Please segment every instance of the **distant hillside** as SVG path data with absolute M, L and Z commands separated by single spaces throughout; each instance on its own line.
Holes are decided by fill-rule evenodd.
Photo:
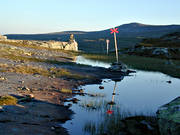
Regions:
M 180 48 L 180 32 L 175 32 L 171 33 L 164 35 L 159 38 L 149 38 L 143 39 L 141 43 L 139 44 L 140 46 L 153 47 L 169 47 L 176 48 Z
M 107 38 L 110 39 L 110 50 L 112 51 L 114 50 L 114 46 L 113 35 L 110 34 L 110 29 L 105 29 L 107 30 L 97 31 L 88 32 L 82 31 L 70 31 L 58 32 L 43 34 L 11 34 L 5 35 L 10 39 L 15 39 L 36 40 L 49 40 L 66 41 L 70 38 L 69 37 L 70 34 L 74 34 L 76 39 L 79 44 L 79 49 L 88 52 L 105 52 L 106 50 L 106 43 L 105 41 Z M 148 25 L 137 23 L 129 23 L 131 24 L 127 24 L 121 25 L 117 27 L 119 30 L 119 34 L 117 34 L 117 39 L 119 47 L 119 48 L 123 47 L 127 48 L 133 46 L 141 41 L 142 39 L 147 38 L 158 38 L 166 34 L 178 31 L 180 31 L 180 25 Z

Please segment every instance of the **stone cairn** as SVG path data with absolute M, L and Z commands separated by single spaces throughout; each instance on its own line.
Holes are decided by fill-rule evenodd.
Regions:
M 71 34 L 69 40 L 69 42 L 70 44 L 75 42 L 75 39 L 73 34 Z

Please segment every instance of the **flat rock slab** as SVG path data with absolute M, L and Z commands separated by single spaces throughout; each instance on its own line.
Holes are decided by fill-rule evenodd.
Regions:
M 67 134 L 64 129 L 60 126 L 60 124 L 69 119 L 72 113 L 70 110 L 63 106 L 49 103 L 41 101 L 33 100 L 35 101 L 20 103 L 19 105 L 13 106 L 3 106 L 3 107 L 0 113 L 0 134 L 7 135 L 19 135 L 23 134 L 30 135 L 36 134 L 37 135 L 52 135 L 60 133 L 63 135 Z

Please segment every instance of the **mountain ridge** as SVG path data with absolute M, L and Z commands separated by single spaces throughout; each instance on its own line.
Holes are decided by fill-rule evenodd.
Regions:
M 136 22 L 132 22 L 132 23 L 123 24 L 115 27 L 113 28 L 120 28 L 118 29 L 127 28 L 137 28 L 152 27 L 180 27 L 180 24 L 176 24 L 164 25 L 157 25 L 145 24 Z M 52 32 L 37 34 L 39 33 L 35 34 L 17 34 L 19 33 L 15 34 L 4 34 L 7 35 L 35 35 L 50 34 L 62 34 L 60 35 L 65 34 L 84 34 L 94 32 L 100 32 L 109 30 L 110 28 L 108 29 L 101 30 L 95 31 L 84 31 L 78 30 L 68 31 Z
M 8 39 L 12 39 L 31 40 L 49 40 L 62 41 L 66 41 L 70 38 L 69 37 L 70 34 L 74 34 L 75 38 L 79 45 L 79 49 L 85 51 L 90 52 L 94 52 L 96 51 L 101 52 L 101 51 L 105 52 L 106 48 L 106 39 L 108 39 L 111 41 L 110 44 L 110 49 L 114 50 L 114 45 L 113 40 L 114 42 L 113 34 L 110 34 L 110 29 L 106 29 L 104 30 L 86 32 L 88 31 L 71 31 L 55 32 L 43 34 L 7 34 Z M 118 28 L 119 33 L 117 35 L 117 41 L 121 49 L 121 47 L 125 48 L 134 46 L 138 43 L 144 38 L 158 38 L 166 34 L 172 33 L 175 32 L 180 32 L 180 25 L 152 25 L 137 23 L 128 23 L 130 24 L 125 24 L 115 27 Z
M 126 28 L 140 28 L 144 27 L 142 28 L 147 27 L 180 27 L 180 25 L 176 24 L 166 25 L 156 25 L 146 24 L 135 22 L 130 23 L 124 24 L 114 27 L 119 29 Z M 75 31 L 69 31 L 55 32 L 45 33 L 48 34 L 64 34 L 62 33 L 67 34 L 84 34 L 94 32 L 100 32 L 109 30 L 110 28 L 109 29 L 94 31 L 77 31 L 79 30 Z

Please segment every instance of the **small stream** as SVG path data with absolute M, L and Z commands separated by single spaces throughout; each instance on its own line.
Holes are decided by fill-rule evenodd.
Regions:
M 104 118 L 104 114 L 106 114 L 107 110 L 112 110 L 116 108 L 120 108 L 121 113 L 125 113 L 125 117 L 128 116 L 142 115 L 151 116 L 155 115 L 158 108 L 159 107 L 169 102 L 180 95 L 180 79 L 174 78 L 159 72 L 151 72 L 136 70 L 136 73 L 133 73 L 129 76 L 124 77 L 121 81 L 117 82 L 107 79 L 103 80 L 102 84 L 92 85 L 87 85 L 81 87 L 87 95 L 83 96 L 77 95 L 76 98 L 80 100 L 77 104 L 73 104 L 71 108 L 75 113 L 72 120 L 67 121 L 63 126 L 67 129 L 70 135 L 89 135 L 89 133 L 83 130 L 85 126 L 88 122 L 100 123 Z M 108 68 L 111 64 L 98 61 L 89 60 L 79 56 L 76 61 L 77 63 L 103 67 Z M 116 105 L 109 104 L 112 100 Z M 100 90 L 99 86 L 103 86 L 105 88 Z M 166 83 L 170 80 L 173 83 Z

